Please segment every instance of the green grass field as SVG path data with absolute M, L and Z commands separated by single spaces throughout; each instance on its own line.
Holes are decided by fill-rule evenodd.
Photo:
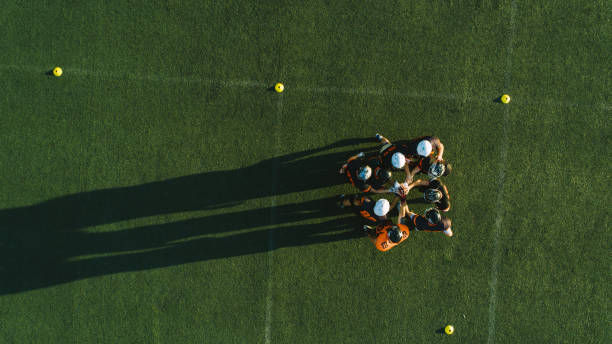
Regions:
M 0 74 L 2 81 L 0 135 L 0 343 L 607 343 L 612 342 L 610 228 L 611 109 L 612 4 L 603 0 L 545 1 L 494 0 L 437 2 L 418 1 L 133 1 L 34 1 L 4 4 L 0 16 Z M 445 180 L 452 197 L 453 238 L 437 233 L 413 233 L 408 240 L 387 253 L 379 253 L 367 239 L 357 234 L 358 218 L 333 207 L 337 194 L 355 192 L 336 172 L 349 155 L 378 148 L 372 137 L 377 131 L 394 140 L 437 134 L 446 146 L 445 157 L 455 168 Z M 457 333 L 449 337 L 439 331 L 447 324 L 454 324 Z M 508 106 L 495 101 L 503 92 L 513 96 Z M 279 80 L 286 85 L 282 95 L 269 90 Z M 64 68 L 60 78 L 47 74 L 55 65 Z M 427 205 L 415 204 L 413 209 L 421 213 Z

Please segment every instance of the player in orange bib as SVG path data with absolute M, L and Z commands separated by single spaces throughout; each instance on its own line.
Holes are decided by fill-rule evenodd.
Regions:
M 387 251 L 398 245 L 409 237 L 409 229 L 406 225 L 400 224 L 393 224 L 389 221 L 374 227 L 368 226 L 364 226 L 364 230 L 366 230 L 368 236 L 375 246 L 380 251 Z

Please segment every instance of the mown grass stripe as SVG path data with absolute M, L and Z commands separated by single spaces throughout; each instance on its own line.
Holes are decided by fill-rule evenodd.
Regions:
M 500 166 L 498 178 L 498 188 L 496 204 L 496 215 L 493 234 L 493 255 L 490 282 L 490 288 L 488 336 L 487 343 L 494 343 L 495 339 L 495 326 L 497 302 L 497 292 L 501 245 L 501 233 L 504 214 L 503 202 L 504 196 L 504 188 L 506 176 L 507 158 L 509 142 L 508 131 L 510 111 L 509 105 L 504 108 L 503 131 L 501 142 L 500 162 Z M 509 29 L 509 41 L 507 49 L 506 64 L 504 79 L 504 91 L 508 93 L 511 88 L 513 44 L 515 33 L 516 2 L 513 0 L 511 4 L 510 22 Z

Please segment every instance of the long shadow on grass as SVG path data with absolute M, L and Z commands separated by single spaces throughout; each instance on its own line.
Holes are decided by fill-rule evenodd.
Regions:
M 147 269 L 196 261 L 264 252 L 268 249 L 268 229 L 263 229 L 237 235 L 231 231 L 326 217 L 329 207 L 322 201 L 213 216 L 192 220 L 115 232 L 99 233 L 83 232 L 78 229 L 143 217 L 231 206 L 251 199 L 321 188 L 345 182 L 337 173 L 338 166 L 355 151 L 328 153 L 329 149 L 367 141 L 363 139 L 351 139 L 337 142 L 328 146 L 266 160 L 248 167 L 234 170 L 210 172 L 129 187 L 93 191 L 60 197 L 31 206 L 0 210 L 0 294 L 34 289 L 89 277 L 119 272 Z M 294 246 L 343 239 L 348 235 L 336 233 L 348 228 L 346 220 L 331 220 L 319 225 L 288 225 L 276 230 L 281 238 L 275 247 Z M 226 235 L 222 238 L 193 238 L 211 233 Z M 321 236 L 316 235 L 329 231 L 337 234 Z M 116 257 L 99 257 L 120 252 Z M 149 250 L 148 252 L 124 253 L 138 250 Z
M 355 216 L 337 218 L 343 212 L 335 207 L 334 198 L 326 198 L 312 201 L 253 210 L 229 213 L 170 223 L 109 232 L 54 231 L 41 227 L 29 227 L 18 232 L 4 232 L 0 273 L 0 294 L 14 293 L 46 287 L 91 277 L 122 272 L 144 270 L 194 262 L 266 252 L 273 249 L 350 239 L 360 236 L 358 229 L 359 219 Z M 319 223 L 298 224 L 305 220 L 314 220 Z
M 337 172 L 342 162 L 355 152 L 355 150 L 331 153 L 323 153 L 333 148 L 367 141 L 367 139 L 346 139 L 324 147 L 303 151 L 265 160 L 259 163 L 239 169 L 209 172 L 127 187 L 105 189 L 63 196 L 30 206 L 0 210 L 0 228 L 19 228 L 35 226 L 41 226 L 53 231 L 71 230 L 144 217 L 198 210 L 204 210 L 232 206 L 251 199 L 302 191 L 330 186 L 345 182 Z

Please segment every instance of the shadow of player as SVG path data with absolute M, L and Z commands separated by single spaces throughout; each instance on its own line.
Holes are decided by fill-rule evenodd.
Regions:
M 368 141 L 368 139 L 346 139 L 327 146 L 272 158 L 244 168 L 203 173 L 133 186 L 97 190 L 62 196 L 30 206 L 0 210 L 0 231 L 15 231 L 19 228 L 29 228 L 36 227 L 40 231 L 66 231 L 138 218 L 181 212 L 212 209 L 233 206 L 252 199 L 315 189 L 346 182 L 337 172 L 337 168 L 355 151 L 325 152 L 334 148 Z
M 359 237 L 358 220 L 355 216 L 337 218 L 343 211 L 335 207 L 335 197 L 254 210 L 235 212 L 169 223 L 109 232 L 51 231 L 37 227 L 23 228 L 18 231 L 3 231 L 0 270 L 0 294 L 13 293 L 41 288 L 91 277 L 122 272 L 145 270 L 207 260 L 225 258 L 265 252 L 280 248 L 316 244 Z M 330 218 L 331 219 L 304 224 L 299 221 Z M 247 232 L 235 232 L 252 229 Z

